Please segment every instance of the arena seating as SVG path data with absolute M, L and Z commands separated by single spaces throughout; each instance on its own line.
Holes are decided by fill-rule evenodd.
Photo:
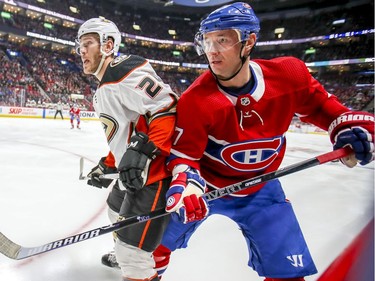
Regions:
M 0 43 L 2 57 L 1 62 L 2 70 L 0 74 L 0 105 L 37 106 L 53 107 L 58 100 L 62 100 L 67 105 L 75 101 L 84 109 L 92 110 L 91 99 L 96 87 L 95 79 L 82 74 L 79 57 L 71 53 L 74 48 L 66 48 L 61 51 L 53 51 L 49 45 L 36 47 L 29 43 L 17 43 L 1 36 Z M 107 6 L 92 6 L 90 1 L 71 1 L 69 6 L 63 1 L 50 0 L 43 3 L 34 0 L 25 0 L 26 3 L 83 20 L 100 15 L 109 18 L 118 24 L 121 31 L 126 33 L 164 40 L 178 40 L 191 42 L 199 25 L 199 14 L 187 22 L 180 19 L 176 16 L 166 19 L 164 15 L 143 10 L 131 11 L 127 10 L 117 14 Z M 264 15 L 260 14 L 261 24 L 260 42 L 279 39 L 288 40 L 356 30 L 373 30 L 373 18 L 361 16 L 374 5 L 369 3 L 353 7 L 339 6 L 326 10 L 315 7 L 308 15 L 288 17 Z M 322 41 L 311 41 L 287 45 L 258 45 L 251 57 L 268 59 L 278 56 L 295 56 L 306 62 L 342 60 L 349 59 L 372 58 L 374 53 L 374 33 Z M 321 67 L 311 74 L 320 81 L 330 93 L 337 95 L 340 100 L 349 107 L 358 110 L 373 110 L 374 80 L 373 63 L 331 67 Z M 197 56 L 192 46 L 183 47 L 176 45 L 124 38 L 125 46 L 120 48 L 120 52 L 140 55 L 151 60 L 182 63 L 205 64 L 204 58 Z M 40 17 L 31 20 L 26 13 L 12 13 L 10 18 L 1 17 L 0 29 L 27 30 L 41 34 L 60 38 L 65 40 L 74 41 L 78 27 L 65 27 L 55 23 L 52 28 L 43 27 L 44 19 Z M 157 73 L 180 95 L 205 68 L 177 67 L 153 63 Z M 275 27 L 284 27 L 285 31 L 280 38 L 275 38 Z M 141 31 L 135 31 L 132 27 L 135 20 L 142 26 Z M 177 32 L 177 37 L 173 38 L 168 33 L 168 29 L 173 27 Z M 346 18 L 345 23 L 337 25 L 332 24 L 336 19 Z M 83 95 L 83 100 L 72 100 L 72 94 Z M 78 8 L 79 14 L 74 13 L 69 9 L 70 5 Z M 314 49 L 313 54 L 305 51 L 310 49 Z M 174 52 L 179 47 L 179 52 Z

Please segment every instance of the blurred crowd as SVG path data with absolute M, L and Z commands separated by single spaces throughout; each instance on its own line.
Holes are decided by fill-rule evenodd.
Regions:
M 37 6 L 66 15 L 84 20 L 94 17 L 103 16 L 114 21 L 122 32 L 155 38 L 166 39 L 175 39 L 181 41 L 192 41 L 199 25 L 202 15 L 198 14 L 195 15 L 189 14 L 189 21 L 185 15 L 174 14 L 166 17 L 164 11 L 152 10 L 143 10 L 137 6 L 137 1 L 133 1 L 132 7 L 125 8 L 109 1 L 86 1 L 76 0 L 64 1 L 50 0 L 43 3 L 33 0 L 22 0 L 22 2 Z M 269 17 L 258 14 L 258 16 L 261 20 L 261 41 L 275 40 L 274 28 L 281 27 L 285 28 L 285 39 L 300 38 L 343 32 L 350 30 L 357 30 L 374 28 L 373 17 L 371 17 L 368 9 L 373 10 L 373 4 L 367 5 L 351 6 L 339 5 L 334 9 L 330 8 L 324 10 L 324 1 L 320 1 L 315 7 L 306 7 L 310 12 L 302 11 L 301 16 L 295 15 L 293 17 L 287 16 L 280 16 L 276 19 L 274 15 Z M 15 22 L 21 27 L 31 25 L 35 31 L 42 31 L 43 25 L 38 24 L 37 21 L 32 23 L 27 19 L 15 18 Z M 65 39 L 72 39 L 71 34 L 68 34 L 66 29 L 57 30 L 51 31 L 52 35 L 58 35 Z M 341 24 L 337 25 L 332 24 L 334 20 L 345 18 L 345 22 Z M 176 30 L 177 34 L 173 35 L 168 34 L 170 29 Z M 140 26 L 140 30 L 133 30 L 134 23 Z M 78 9 L 78 13 L 74 13 L 70 7 L 72 6 Z
M 80 58 L 76 55 L 65 51 L 53 51 L 24 44 L 13 43 L 1 37 L 0 42 L 0 105 L 54 108 L 59 99 L 67 107 L 74 102 L 83 110 L 92 110 L 92 98 L 98 82 L 93 77 L 82 74 Z M 43 3 L 32 0 L 23 0 L 22 2 L 84 20 L 100 15 L 114 21 L 122 32 L 154 38 L 192 42 L 200 21 L 198 16 L 187 21 L 177 16 L 167 18 L 155 10 L 152 15 L 149 11 L 123 9 L 122 13 L 119 7 L 106 6 L 104 1 L 98 5 L 94 5 L 89 1 L 68 1 L 47 1 Z M 343 6 L 332 11 L 324 11 L 312 10 L 308 15 L 271 19 L 261 18 L 261 31 L 259 41 L 296 39 L 357 30 L 373 29 L 373 17 L 366 16 L 369 4 L 348 8 Z M 268 59 L 279 56 L 295 56 L 306 62 L 337 60 L 342 59 L 374 58 L 374 33 L 352 37 L 342 40 L 330 40 L 315 43 L 309 42 L 287 45 L 257 46 L 251 57 Z M 321 70 L 312 74 L 332 93 L 351 109 L 373 111 L 374 79 L 374 71 L 343 71 L 339 69 L 332 70 L 321 66 Z M 140 55 L 148 59 L 169 62 L 205 64 L 204 57 L 198 57 L 192 46 L 167 45 L 124 38 L 125 46 L 120 48 L 121 53 Z M 43 20 L 31 20 L 25 15 L 15 13 L 9 18 L 0 17 L 0 26 L 26 30 L 71 41 L 75 39 L 77 28 L 68 28 L 55 24 L 52 29 L 44 27 Z M 157 72 L 165 82 L 169 83 L 176 93 L 181 94 L 204 69 L 198 69 L 166 66 L 162 64 L 153 63 Z M 278 27 L 284 27 L 286 31 L 277 38 L 274 31 Z M 168 29 L 174 29 L 178 32 L 173 38 L 168 33 Z M 332 24 L 335 20 L 345 18 L 345 22 L 337 25 Z M 69 6 L 78 7 L 79 14 L 71 12 Z M 134 23 L 140 24 L 141 30 L 136 31 L 132 28 Z M 309 49 L 315 49 L 310 53 L 305 51 Z

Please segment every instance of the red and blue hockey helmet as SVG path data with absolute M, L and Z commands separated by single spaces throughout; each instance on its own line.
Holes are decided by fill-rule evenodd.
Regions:
M 212 12 L 202 21 L 198 32 L 195 37 L 195 45 L 198 55 L 205 54 L 203 42 L 203 38 L 204 34 L 215 31 L 222 30 L 231 29 L 235 30 L 239 33 L 239 37 L 240 42 L 246 41 L 251 33 L 258 35 L 260 30 L 260 26 L 259 21 L 252 8 L 249 4 L 241 2 L 237 2 L 232 4 L 224 6 Z

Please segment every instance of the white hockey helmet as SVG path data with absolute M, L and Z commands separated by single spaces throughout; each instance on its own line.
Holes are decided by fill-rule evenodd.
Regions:
M 78 31 L 76 42 L 78 47 L 79 45 L 81 36 L 91 33 L 95 33 L 99 35 L 100 40 L 100 44 L 103 45 L 107 41 L 109 37 L 113 38 L 114 42 L 114 47 L 112 53 L 116 54 L 119 50 L 120 45 L 121 41 L 121 34 L 119 30 L 115 24 L 111 21 L 106 19 L 100 18 L 91 18 L 85 22 L 81 25 Z M 80 50 L 77 50 L 78 55 Z

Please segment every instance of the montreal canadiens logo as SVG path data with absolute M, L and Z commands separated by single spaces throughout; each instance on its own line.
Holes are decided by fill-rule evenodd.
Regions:
M 262 170 L 268 167 L 277 157 L 280 149 L 283 143 L 283 137 L 272 139 L 265 139 L 254 141 L 232 144 L 224 147 L 221 152 L 221 156 L 223 160 L 227 165 L 236 170 L 241 171 L 255 171 Z
M 175 204 L 175 199 L 172 195 L 172 197 L 169 197 L 167 201 L 167 207 L 169 207 Z

